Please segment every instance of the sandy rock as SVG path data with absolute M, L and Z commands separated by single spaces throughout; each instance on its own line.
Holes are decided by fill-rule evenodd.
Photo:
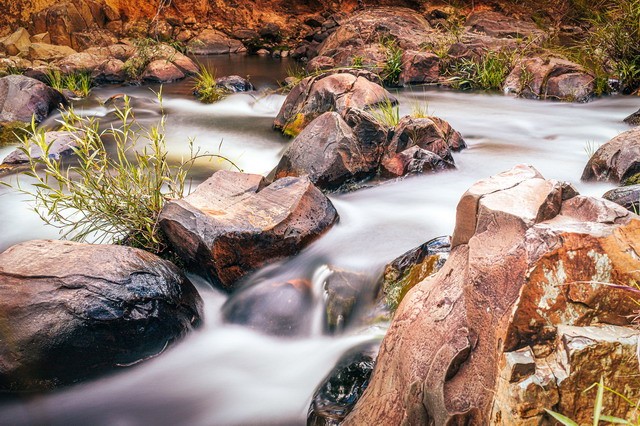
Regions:
M 381 347 L 378 360 L 369 387 L 343 425 L 381 424 L 546 424 L 545 408 L 555 409 L 583 424 L 590 420 L 593 397 L 580 392 L 602 377 L 608 385 L 627 390 L 632 401 L 640 397 L 640 377 L 629 372 L 638 370 L 636 357 L 629 355 L 627 365 L 622 366 L 625 354 L 633 354 L 638 344 L 638 331 L 627 328 L 636 309 L 628 291 L 605 284 L 628 285 L 640 278 L 640 261 L 635 255 L 640 249 L 640 218 L 617 205 L 600 199 L 578 196 L 558 182 L 543 179 L 534 168 L 520 165 L 510 171 L 476 183 L 460 201 L 450 257 L 439 273 L 414 287 L 402 301 Z M 624 417 L 632 410 L 628 404 L 607 405 L 607 414 Z
M 587 181 L 594 180 L 621 183 L 639 173 L 640 173 L 640 128 L 633 128 L 615 137 L 600 147 L 592 156 L 585 167 L 581 179 Z
M 43 390 L 74 383 L 106 372 L 120 369 L 158 354 L 201 323 L 202 301 L 194 287 L 173 264 L 144 251 L 124 246 L 92 245 L 58 241 L 31 241 L 11 247 L 0 255 L 0 331 L 4 344 L 0 346 L 0 387 L 4 390 Z
M 295 254 L 328 229 L 338 218 L 336 210 L 328 199 L 306 178 L 282 178 L 267 186 L 263 176 L 223 171 L 219 171 L 201 185 L 191 194 L 183 199 L 167 202 L 160 216 L 160 225 L 177 253 L 190 265 L 208 276 L 215 285 L 228 290 L 232 289 L 240 278 L 267 263 Z

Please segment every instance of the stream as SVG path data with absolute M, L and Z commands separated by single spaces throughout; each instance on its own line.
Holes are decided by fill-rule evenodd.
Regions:
M 309 403 L 315 388 L 344 352 L 358 344 L 381 338 L 385 330 L 374 327 L 352 326 L 336 336 L 322 333 L 320 283 L 328 265 L 368 275 L 372 292 L 385 264 L 427 240 L 453 232 L 457 201 L 473 182 L 526 162 L 536 167 L 545 177 L 573 183 L 582 194 L 600 196 L 612 185 L 583 183 L 579 180 L 588 158 L 584 147 L 602 144 L 628 128 L 621 120 L 640 106 L 639 97 L 609 97 L 585 104 L 530 101 L 494 94 L 456 92 L 444 89 L 415 87 L 398 91 L 401 115 L 410 114 L 413 105 L 427 103 L 429 113 L 445 119 L 462 134 L 470 148 L 454 155 L 457 170 L 384 182 L 349 193 L 329 196 L 340 214 L 340 222 L 297 256 L 271 265 L 245 279 L 243 287 L 303 278 L 311 280 L 316 288 L 316 307 L 299 320 L 310 325 L 296 338 L 272 337 L 242 326 L 223 323 L 220 310 L 228 297 L 197 277 L 191 276 L 205 301 L 205 325 L 159 357 L 122 372 L 48 395 L 0 402 L 0 424 L 103 425 L 304 425 Z M 188 139 L 192 137 L 201 150 L 225 155 L 246 172 L 266 174 L 276 165 L 288 141 L 270 127 L 285 97 L 272 91 L 295 62 L 254 56 L 227 56 L 201 59 L 209 66 L 217 69 L 218 77 L 230 74 L 249 75 L 258 92 L 231 95 L 217 104 L 205 105 L 193 99 L 190 80 L 163 86 L 163 106 L 167 116 L 167 146 L 173 161 L 189 154 Z M 57 230 L 44 226 L 19 193 L 0 185 L 0 251 L 20 241 L 41 238 L 58 238 Z M 153 91 L 159 86 L 127 87 L 108 86 L 94 89 L 90 98 L 76 103 L 76 109 L 84 114 L 107 117 L 108 109 L 99 102 L 121 92 L 136 98 L 136 115 L 143 123 L 154 124 L 161 115 Z M 215 169 L 229 166 L 217 162 L 199 164 L 193 175 L 195 185 L 208 177 Z M 1 147 L 0 160 L 13 148 Z M 44 125 L 53 123 L 56 117 L 50 117 Z

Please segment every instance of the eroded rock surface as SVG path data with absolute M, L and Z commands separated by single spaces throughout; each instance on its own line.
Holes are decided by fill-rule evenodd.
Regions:
M 40 81 L 20 75 L 10 75 L 0 79 L 0 128 L 4 125 L 17 122 L 26 123 L 30 123 L 33 115 L 36 121 L 38 123 L 48 116 L 50 113 L 60 105 L 66 105 L 67 101 L 63 95 Z
M 450 258 L 438 273 L 414 287 L 402 301 L 382 345 L 372 380 L 363 397 L 343 424 L 538 424 L 545 421 L 545 408 L 559 411 L 582 424 L 590 421 L 594 398 L 580 392 L 603 377 L 608 387 L 629 390 L 627 396 L 636 401 L 640 396 L 637 357 L 632 356 L 638 345 L 638 331 L 628 327 L 637 308 L 627 290 L 607 284 L 627 286 L 640 279 L 640 218 L 617 205 L 604 200 L 577 195 L 571 187 L 552 180 L 546 180 L 531 166 L 518 166 L 513 169 L 474 184 L 459 202 Z M 623 417 L 630 413 L 630 406 L 618 403 L 604 406 L 607 414 Z M 628 355 L 627 364 L 622 366 L 622 358 Z
M 585 167 L 582 176 L 582 180 L 586 180 L 609 181 L 617 183 L 621 183 L 639 173 L 640 173 L 640 128 L 637 127 L 620 134 L 601 146 L 593 155 Z

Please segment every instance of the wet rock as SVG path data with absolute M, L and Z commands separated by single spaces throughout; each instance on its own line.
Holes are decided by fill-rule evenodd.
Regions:
M 230 92 L 244 92 L 251 91 L 255 90 L 254 86 L 246 79 L 241 77 L 237 75 L 230 75 L 232 76 L 227 76 L 216 79 L 216 84 L 217 86 L 225 89 Z
M 639 173 L 640 173 L 640 128 L 633 128 L 615 137 L 600 147 L 592 156 L 585 167 L 581 179 L 588 181 L 594 180 L 621 183 Z
M 44 133 L 44 142 L 49 146 L 48 153 L 48 157 L 58 160 L 63 156 L 67 156 L 73 154 L 73 148 L 77 147 L 78 138 L 83 136 L 67 131 L 53 131 Z M 4 158 L 1 164 L 20 164 L 29 162 L 29 158 L 37 159 L 42 157 L 43 153 L 41 149 L 32 141 L 26 152 L 21 149 L 16 149 Z
M 283 283 L 261 283 L 242 290 L 232 296 L 222 308 L 223 316 L 227 322 L 243 325 L 271 335 L 284 336 L 295 336 L 308 332 L 311 324 L 308 314 L 312 308 L 313 300 L 310 281 L 305 280 L 290 280 Z
M 310 74 L 332 69 L 336 66 L 334 59 L 326 56 L 317 56 L 309 61 L 306 67 L 306 72 Z
M 606 192 L 603 196 L 604 199 L 611 201 L 622 206 L 628 210 L 638 214 L 640 211 L 640 184 L 630 185 L 616 188 Z
M 370 141 L 358 139 L 352 130 L 339 114 L 335 112 L 326 112 L 311 122 L 290 144 L 275 170 L 276 179 L 287 176 L 302 176 L 307 175 L 311 181 L 321 189 L 337 189 L 346 183 L 357 181 L 372 176 L 376 172 L 382 147 L 379 141 L 374 140 Z
M 403 53 L 402 59 L 403 69 L 399 76 L 399 82 L 401 86 L 415 84 L 435 83 L 439 82 L 440 66 L 440 59 L 436 54 L 429 52 L 422 52 L 410 50 Z
M 32 116 L 35 116 L 35 121 L 39 123 L 60 105 L 66 105 L 67 101 L 62 94 L 39 81 L 31 78 L 19 75 L 10 75 L 0 79 L 0 127 L 14 122 L 30 123 Z
M 520 21 L 506 16 L 498 12 L 485 10 L 474 12 L 467 18 L 465 24 L 471 31 L 483 33 L 491 37 L 504 38 L 541 38 L 545 36 L 545 32 L 539 29 L 534 22 Z
M 395 104 L 397 100 L 378 83 L 373 81 L 380 81 L 369 72 L 358 70 L 341 70 L 334 73 L 326 73 L 304 79 L 296 86 L 289 93 L 274 122 L 274 128 L 281 130 L 287 135 L 296 136 L 312 121 L 325 112 L 334 111 L 344 116 L 350 108 L 364 109 L 371 107 L 388 100 Z
M 418 284 L 405 296 L 383 341 L 371 383 L 354 409 L 342 424 L 540 424 L 546 421 L 545 408 L 555 409 L 583 424 L 590 421 L 594 398 L 579 392 L 602 377 L 608 386 L 631 390 L 629 396 L 635 400 L 639 397 L 640 378 L 629 373 L 638 369 L 637 357 L 630 355 L 629 364 L 622 366 L 623 353 L 632 354 L 637 350 L 637 331 L 629 327 L 635 309 L 630 292 L 624 289 L 639 279 L 640 218 L 617 205 L 601 199 L 563 193 L 567 187 L 553 180 L 546 180 L 531 166 L 518 166 L 509 171 L 474 184 L 459 202 L 450 258 L 439 272 Z M 608 405 L 608 414 L 625 418 L 632 409 L 628 404 Z M 618 375 L 618 366 L 626 370 Z
M 145 69 L 140 78 L 144 81 L 166 83 L 182 79 L 186 76 L 178 67 L 169 61 L 160 59 L 150 62 Z
M 635 112 L 626 117 L 623 121 L 628 124 L 633 126 L 637 126 L 640 125 L 640 110 L 639 110 Z
M 42 43 L 33 43 L 29 45 L 27 57 L 33 61 L 39 60 L 49 62 L 64 58 L 78 52 L 67 46 L 60 46 Z
M 524 98 L 539 99 L 553 99 L 566 101 L 585 102 L 594 96 L 594 78 L 583 68 L 577 64 L 566 60 L 553 57 L 544 58 L 535 57 L 523 59 L 515 64 L 514 68 L 505 80 L 504 89 L 505 93 L 513 93 Z
M 70 384 L 153 357 L 200 324 L 202 302 L 195 288 L 173 264 L 144 251 L 124 246 L 92 245 L 58 241 L 31 241 L 11 247 L 0 255 L 0 333 L 3 343 L 0 347 L 0 389 L 7 391 L 42 390 Z
M 241 42 L 230 38 L 224 34 L 216 30 L 210 29 L 206 29 L 188 42 L 188 47 L 193 54 L 200 55 L 211 55 L 235 53 L 240 53 L 247 50 Z
M 4 49 L 9 56 L 15 56 L 21 53 L 26 53 L 28 49 L 31 42 L 30 36 L 28 32 L 25 28 L 20 27 L 14 32 L 10 35 L 0 40 L 0 44 L 4 47 Z
M 433 173 L 449 169 L 456 168 L 450 162 L 443 159 L 438 155 L 432 152 L 415 145 L 398 153 L 385 158 L 382 163 L 380 175 L 384 177 L 392 178 L 411 175 Z
M 329 273 L 323 284 L 325 313 L 325 329 L 332 333 L 341 331 L 352 323 L 354 314 L 357 310 L 359 305 L 366 305 L 369 300 L 364 300 L 365 296 L 364 294 L 370 283 L 367 277 L 363 274 L 357 273 L 336 268 L 329 268 Z
M 246 274 L 272 261 L 294 255 L 328 229 L 338 218 L 337 212 L 329 200 L 306 178 L 284 178 L 267 185 L 263 176 L 223 171 L 219 171 L 201 185 L 191 194 L 183 199 L 167 202 L 160 216 L 160 226 L 179 255 L 195 269 L 207 275 L 215 285 L 227 290 L 232 289 L 237 281 Z
M 115 59 L 109 59 L 93 70 L 92 77 L 96 83 L 101 84 L 107 83 L 105 84 L 121 83 L 126 81 L 127 76 L 125 70 L 125 64 L 121 60 Z
M 314 393 L 308 413 L 307 426 L 338 426 L 351 411 L 367 387 L 375 365 L 379 343 L 369 344 L 361 345 L 351 350 L 342 357 Z
M 449 236 L 442 236 L 431 240 L 405 253 L 388 264 L 385 268 L 379 294 L 377 298 L 384 303 L 389 311 L 394 312 L 408 291 L 421 282 L 441 269 L 448 258 L 451 248 Z

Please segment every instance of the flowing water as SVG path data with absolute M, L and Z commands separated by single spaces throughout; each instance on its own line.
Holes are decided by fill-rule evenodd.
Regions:
M 330 197 L 341 216 L 337 225 L 297 256 L 269 266 L 245 280 L 245 287 L 298 278 L 310 278 L 317 287 L 328 265 L 369 275 L 372 292 L 384 265 L 402 253 L 434 237 L 452 233 L 457 202 L 466 189 L 477 180 L 508 169 L 519 163 L 533 164 L 545 177 L 572 182 L 583 194 L 599 196 L 611 186 L 604 184 L 584 184 L 579 179 L 587 160 L 586 145 L 601 144 L 628 128 L 620 120 L 640 106 L 637 98 L 610 97 L 583 105 L 522 100 L 498 95 L 415 88 L 398 92 L 401 114 L 411 113 L 412 105 L 428 103 L 429 113 L 447 119 L 463 136 L 470 148 L 454 155 L 458 170 L 398 180 Z M 319 326 L 307 327 L 303 335 L 293 338 L 272 337 L 238 325 L 224 324 L 220 311 L 227 297 L 193 276 L 206 304 L 205 326 L 157 358 L 123 372 L 47 396 L 7 402 L 0 406 L 0 424 L 191 425 L 303 424 L 313 390 L 346 350 L 382 335 L 379 329 L 352 327 L 337 336 L 323 335 Z M 208 64 L 217 68 L 218 75 L 249 74 L 259 93 L 233 95 L 214 105 L 202 105 L 192 98 L 189 81 L 163 87 L 164 109 L 168 116 L 167 139 L 172 158 L 177 160 L 188 152 L 188 140 L 190 136 L 201 149 L 226 155 L 247 172 L 266 174 L 276 165 L 287 141 L 270 127 L 285 97 L 269 92 L 286 73 L 287 62 L 265 58 L 237 56 L 206 59 Z M 23 240 L 57 236 L 56 231 L 45 227 L 16 192 L 0 188 L 0 250 Z M 121 92 L 135 97 L 139 119 L 152 124 L 161 116 L 150 87 L 110 87 L 94 89 L 93 97 L 76 105 L 85 114 L 98 115 L 109 121 L 108 109 L 96 101 Z M 206 178 L 223 163 L 200 164 L 194 177 L 196 182 Z M 321 309 L 313 309 L 299 320 L 318 325 Z M 9 152 L 9 148 L 0 148 L 0 159 Z M 322 296 L 316 293 L 318 307 Z

